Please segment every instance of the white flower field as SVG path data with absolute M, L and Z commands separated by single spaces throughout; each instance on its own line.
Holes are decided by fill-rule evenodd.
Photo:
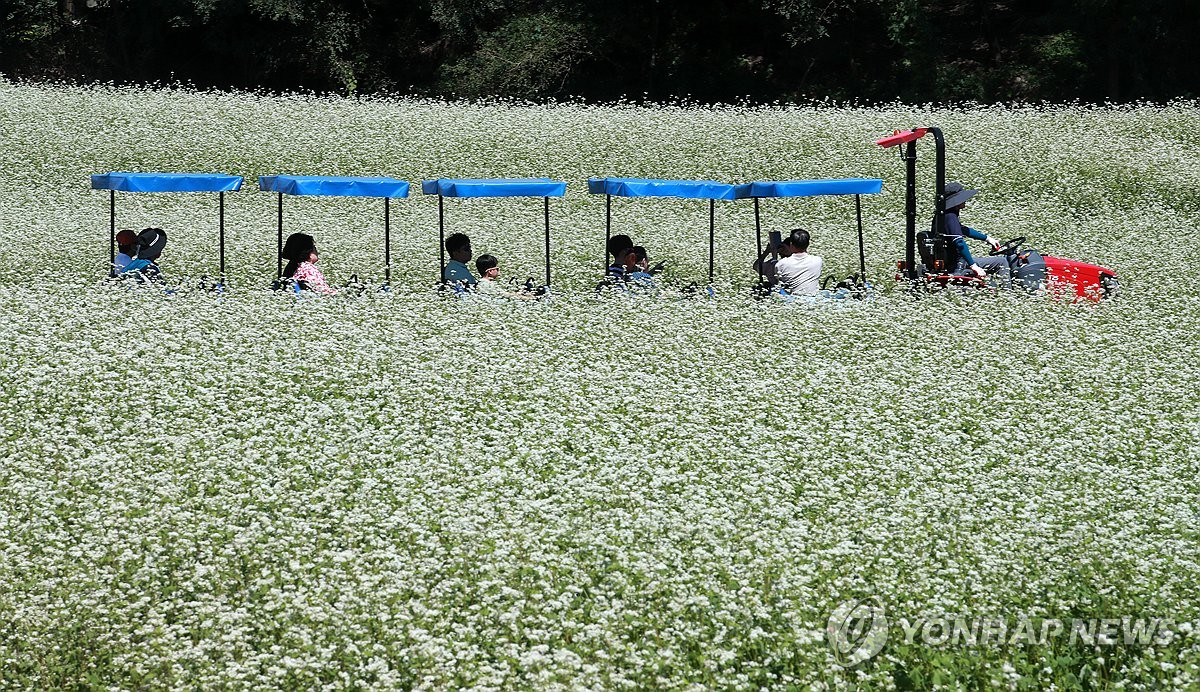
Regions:
M 39 86 L 0 81 L 0 686 L 8 688 L 274 688 L 677 689 L 1009 687 L 1196 688 L 1200 682 L 1200 115 L 1195 102 L 1102 107 L 730 106 L 543 105 L 203 92 L 179 88 Z M 391 203 L 392 291 L 299 300 L 269 290 L 275 271 L 276 196 L 256 190 L 259 174 L 385 175 L 402 179 L 542 176 L 569 181 L 567 197 L 551 200 L 553 300 L 479 303 L 437 296 L 437 197 L 419 194 Z M 726 182 L 857 176 L 883 178 L 883 194 L 862 197 L 868 271 L 878 297 L 832 308 L 753 301 L 754 218 L 750 202 L 718 202 L 715 299 L 596 297 L 593 288 L 603 269 L 605 198 L 585 192 L 592 176 L 714 179 Z M 934 124 L 947 134 L 950 177 L 980 190 L 963 220 L 1000 237 L 1027 236 L 1039 250 L 1116 269 L 1122 295 L 1098 305 L 987 291 L 914 299 L 893 286 L 894 262 L 903 256 L 903 163 L 872 141 L 896 128 Z M 221 172 L 247 176 L 243 190 L 225 195 L 229 290 L 219 296 L 193 287 L 216 272 L 217 196 L 116 193 L 117 228 L 163 227 L 170 237 L 162 266 L 176 293 L 107 285 L 109 193 L 89 189 L 89 174 L 113 171 Z M 314 234 L 330 282 L 383 278 L 383 203 L 377 199 L 285 199 L 286 229 Z M 986 643 L 907 641 L 901 622 L 940 616 L 1049 619 L 1162 618 L 1169 635 L 1136 644 L 1054 638 Z M 614 199 L 614 232 L 629 233 L 678 282 L 702 281 L 707 268 L 707 202 Z M 446 200 L 447 224 L 499 258 L 506 277 L 542 276 L 541 199 Z M 763 201 L 764 231 L 808 227 L 830 273 L 850 274 L 858 263 L 852 198 Z M 892 622 L 887 644 L 866 662 L 843 667 L 825 629 L 838 604 L 874 597 Z M 932 213 L 933 146 L 921 140 L 920 218 Z

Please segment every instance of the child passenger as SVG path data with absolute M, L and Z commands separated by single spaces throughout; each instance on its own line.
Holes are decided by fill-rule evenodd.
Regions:
M 506 290 L 499 284 L 500 272 L 497 258 L 489 254 L 483 254 L 476 261 L 476 268 L 479 274 L 479 279 L 474 289 L 482 294 L 524 300 L 537 298 L 533 294 L 517 291 Z
M 133 260 L 137 250 L 137 234 L 132 230 L 126 229 L 118 232 L 115 237 L 118 252 L 116 254 L 114 260 L 114 269 L 117 274 L 121 273 Z
M 284 277 L 290 278 L 307 288 L 325 295 L 332 295 L 337 293 L 337 289 L 329 285 L 316 265 L 319 259 L 319 255 L 313 236 L 302 233 L 293 233 L 288 238 L 283 249 L 283 258 L 289 260 L 283 271 Z

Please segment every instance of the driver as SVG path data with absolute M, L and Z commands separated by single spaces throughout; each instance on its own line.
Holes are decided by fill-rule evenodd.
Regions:
M 954 274 L 966 274 L 968 269 L 980 278 L 985 278 L 989 274 L 995 274 L 1002 285 L 1008 286 L 1010 281 L 1010 269 L 1008 259 L 1000 256 L 974 258 L 965 240 L 966 237 L 987 242 L 995 252 L 1001 245 L 1000 241 L 992 236 L 961 224 L 959 214 L 965 208 L 967 201 L 977 194 L 977 190 L 965 189 L 961 183 L 953 181 L 946 184 L 944 192 L 946 198 L 944 222 L 944 232 L 958 252 L 959 260 L 954 270 Z

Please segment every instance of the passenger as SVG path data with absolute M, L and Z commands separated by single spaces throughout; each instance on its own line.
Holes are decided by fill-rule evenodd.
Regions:
M 780 287 L 790 295 L 813 296 L 820 294 L 820 280 L 824 262 L 821 257 L 809 254 L 810 236 L 809 232 L 803 229 L 794 229 L 788 237 L 783 239 L 783 245 L 790 246 L 783 250 L 790 253 L 777 261 L 775 270 Z
M 115 273 L 120 274 L 133 261 L 137 246 L 137 234 L 132 230 L 126 229 L 118 232 L 115 237 L 118 251 L 114 259 L 114 269 Z
M 329 285 L 320 270 L 316 265 L 319 259 L 319 254 L 313 236 L 302 233 L 293 233 L 288 237 L 283 249 L 283 258 L 289 260 L 283 271 L 283 277 L 292 279 L 303 288 L 312 290 L 318 293 L 326 295 L 332 295 L 338 293 L 337 289 Z
M 479 274 L 479 278 L 475 290 L 481 294 L 497 297 L 501 297 L 522 300 L 530 300 L 535 299 L 539 296 L 533 292 L 508 290 L 501 286 L 498 280 L 501 274 L 498 264 L 498 260 L 495 256 L 488 254 L 483 254 L 476 261 L 476 268 Z
M 608 253 L 612 258 L 606 273 L 609 278 L 624 278 L 629 252 L 635 247 L 629 235 L 619 234 L 610 237 L 606 248 Z
M 496 280 L 500 277 L 500 270 L 498 266 L 498 260 L 495 256 L 488 254 L 483 254 L 476 261 L 476 267 L 479 277 L 475 288 L 482 293 L 496 294 L 503 292 Z
M 777 268 L 777 263 L 792 254 L 792 245 L 781 238 L 778 243 L 771 241 L 754 263 L 753 267 L 760 275 L 766 283 L 767 288 L 773 287 L 778 283 Z M 776 258 L 767 259 L 769 254 L 776 254 Z
M 476 277 L 472 275 L 466 263 L 471 259 L 472 253 L 471 241 L 467 235 L 462 233 L 454 233 L 445 239 L 445 248 L 450 257 L 444 269 L 443 278 L 444 283 L 461 285 L 467 287 L 474 287 L 477 283 Z
M 161 279 L 161 273 L 158 263 L 167 242 L 167 234 L 160 228 L 147 228 L 136 235 L 135 250 L 135 256 L 122 270 L 121 275 L 136 277 L 138 281 L 143 282 L 157 281 Z
M 965 189 L 960 182 L 948 182 L 944 191 L 946 197 L 944 223 L 945 234 L 949 239 L 956 251 L 957 258 L 950 263 L 954 266 L 954 274 L 964 275 L 969 272 L 980 278 L 985 278 L 989 274 L 995 274 L 1003 286 L 1008 286 L 1010 282 L 1010 270 L 1008 258 L 999 256 L 974 258 L 965 240 L 966 237 L 987 242 L 994 251 L 1002 245 L 999 240 L 990 235 L 962 225 L 959 216 L 968 201 L 977 194 L 976 190 Z
M 643 246 L 634 246 L 626 253 L 623 278 L 630 283 L 635 283 L 642 287 L 651 288 L 655 285 L 654 279 L 648 264 L 647 251 Z

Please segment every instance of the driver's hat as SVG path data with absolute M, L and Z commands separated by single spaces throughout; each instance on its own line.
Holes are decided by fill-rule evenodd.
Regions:
M 963 185 L 956 181 L 947 182 L 944 192 L 946 198 L 945 205 L 946 210 L 952 209 L 966 202 L 978 193 L 978 190 L 969 189 L 965 189 Z

